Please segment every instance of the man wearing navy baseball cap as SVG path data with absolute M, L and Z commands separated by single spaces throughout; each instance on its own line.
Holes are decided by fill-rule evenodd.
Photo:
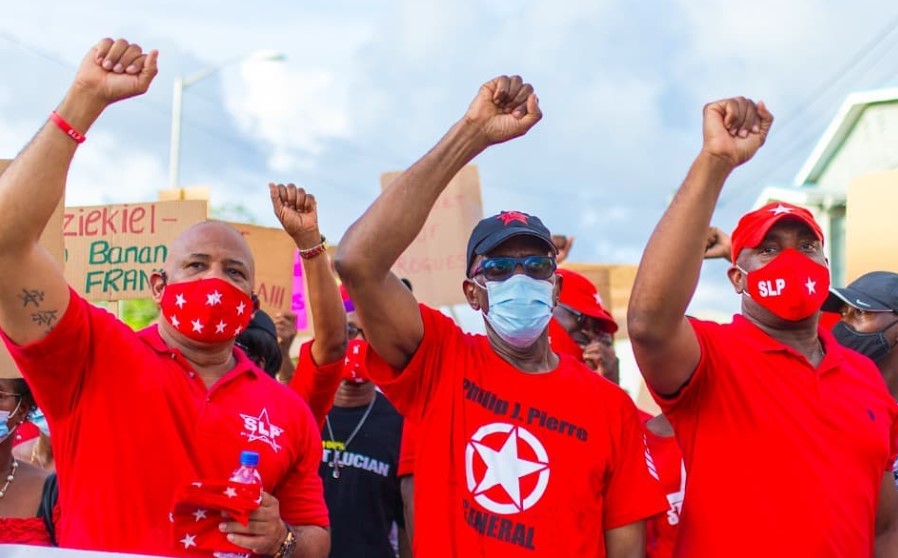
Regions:
M 831 288 L 830 294 L 823 307 L 825 311 L 840 312 L 842 319 L 833 329 L 833 334 L 841 344 L 865 355 L 875 362 L 882 373 L 891 394 L 898 400 L 898 351 L 894 350 L 898 343 L 898 278 L 898 274 L 886 271 L 873 271 L 862 276 L 843 288 Z
M 631 399 L 618 387 L 606 381 L 569 356 L 556 354 L 549 345 L 547 330 L 563 279 L 556 274 L 556 249 L 549 230 L 537 217 L 518 211 L 505 211 L 479 221 L 470 235 L 464 264 L 447 254 L 445 266 L 464 272 L 461 286 L 468 305 L 483 315 L 487 335 L 469 335 L 440 311 L 421 305 L 390 270 L 423 226 L 438 197 L 458 171 L 485 148 L 524 135 L 542 117 L 533 88 L 518 76 L 501 76 L 483 85 L 464 117 L 426 155 L 392 182 L 342 238 L 334 264 L 351 296 L 371 348 L 366 359 L 368 373 L 399 411 L 419 428 L 415 459 L 414 555 L 432 557 L 493 556 L 587 556 L 616 558 L 644 555 L 644 519 L 663 511 L 667 506 L 646 459 L 643 429 Z

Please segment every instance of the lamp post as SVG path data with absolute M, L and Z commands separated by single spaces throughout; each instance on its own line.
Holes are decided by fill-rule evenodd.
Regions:
M 258 50 L 246 56 L 231 59 L 217 65 L 185 77 L 177 76 L 173 84 L 171 131 L 169 168 L 169 188 L 174 189 L 179 189 L 180 144 L 182 111 L 182 100 L 184 90 L 204 79 L 216 73 L 225 67 L 238 62 L 247 61 L 283 61 L 286 56 L 282 53 L 270 50 Z

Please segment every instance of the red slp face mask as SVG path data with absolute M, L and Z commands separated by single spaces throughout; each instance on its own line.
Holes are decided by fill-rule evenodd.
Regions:
M 582 362 L 583 351 L 581 347 L 561 325 L 554 317 L 550 322 L 548 328 L 548 334 L 551 349 L 556 353 L 570 355 Z
M 351 383 L 361 384 L 370 380 L 365 367 L 365 361 L 368 345 L 366 341 L 359 339 L 348 340 L 347 350 L 343 368 L 342 379 Z
M 183 335 L 195 341 L 206 343 L 217 343 L 233 340 L 247 327 L 254 309 L 251 297 L 227 281 L 217 278 L 208 278 L 194 281 L 166 284 L 161 301 L 161 308 L 164 319 Z
M 807 318 L 820 310 L 829 293 L 830 279 L 828 268 L 815 262 L 795 249 L 787 249 L 762 268 L 749 272 L 739 269 L 746 274 L 746 292 L 754 301 L 780 318 L 791 321 L 797 321 Z

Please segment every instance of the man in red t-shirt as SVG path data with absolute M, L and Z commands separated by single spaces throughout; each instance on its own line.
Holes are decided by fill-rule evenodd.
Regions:
M 220 525 L 232 543 L 260 554 L 326 556 L 329 548 L 328 521 L 317 472 L 321 439 L 307 405 L 290 390 L 269 377 L 234 347 L 234 339 L 246 326 L 253 309 L 254 261 L 248 245 L 237 231 L 222 223 L 207 222 L 190 228 L 170 245 L 163 269 L 149 276 L 152 295 L 163 311 L 159 323 L 136 334 L 109 312 L 91 305 L 67 285 L 59 267 L 37 241 L 63 194 L 69 165 L 88 128 L 111 103 L 146 92 L 156 73 L 156 50 L 148 53 L 124 40 L 103 39 L 87 53 L 65 98 L 47 123 L 0 177 L 0 212 L 6 221 L 0 232 L 0 269 L 4 269 L 4 288 L 0 293 L 0 324 L 4 339 L 49 421 L 59 476 L 60 503 L 66 515 L 56 534 L 63 547 L 169 555 L 197 555 L 197 533 L 174 540 L 169 514 L 176 491 L 197 479 L 226 480 L 238 464 L 241 450 L 257 451 L 264 493 L 247 526 L 228 520 Z M 269 185 L 274 210 L 300 249 L 313 249 L 322 240 L 316 228 L 303 223 L 311 201 L 289 187 Z M 103 225 L 131 231 L 135 216 L 107 215 Z
M 553 318 L 550 322 L 548 331 L 550 344 L 553 351 L 559 354 L 568 354 L 581 361 L 607 379 L 619 385 L 619 360 L 615 353 L 613 337 L 619 327 L 611 315 L 604 307 L 597 289 L 588 278 L 572 270 L 560 268 L 555 271 L 563 280 L 558 302 L 553 312 Z
M 704 108 L 703 147 L 681 187 L 654 232 L 643 255 L 630 301 L 627 327 L 640 370 L 675 431 L 683 453 L 687 481 L 675 556 L 695 558 L 727 556 L 783 556 L 850 557 L 873 556 L 898 556 L 898 499 L 890 471 L 896 448 L 898 407 L 889 395 L 872 361 L 838 345 L 830 332 L 818 326 L 819 311 L 828 293 L 829 277 L 821 229 L 808 210 L 785 203 L 773 202 L 743 216 L 733 233 L 729 281 L 742 297 L 742 311 L 726 326 L 684 316 L 698 280 L 704 253 L 716 247 L 708 232 L 712 213 L 726 178 L 739 165 L 750 159 L 765 141 L 773 120 L 765 105 L 737 97 L 708 104 Z
M 463 291 L 471 307 L 484 315 L 487 335 L 468 335 L 439 311 L 420 305 L 390 269 L 421 229 L 435 201 L 451 179 L 469 160 L 488 147 L 525 134 L 542 117 L 533 88 L 518 77 L 501 76 L 483 85 L 465 115 L 430 152 L 397 178 L 343 236 L 335 261 L 336 268 L 351 295 L 369 341 L 368 372 L 402 414 L 419 423 L 415 469 L 415 555 L 428 557 L 457 556 L 640 556 L 644 551 L 644 519 L 666 509 L 657 481 L 649 474 L 642 426 L 628 395 L 569 356 L 555 354 L 548 345 L 547 328 L 562 280 L 555 275 L 555 250 L 548 230 L 537 217 L 514 211 L 501 213 L 478 222 L 469 239 Z

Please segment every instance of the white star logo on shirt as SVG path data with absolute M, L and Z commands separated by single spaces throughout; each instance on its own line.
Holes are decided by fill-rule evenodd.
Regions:
M 195 542 L 196 537 L 195 535 L 185 534 L 185 537 L 179 541 L 183 544 L 185 549 L 189 548 L 191 546 L 197 546 Z
M 212 293 L 207 295 L 207 300 L 206 305 L 214 306 L 220 304 L 221 304 L 221 300 L 222 294 L 216 290 Z
M 216 333 L 223 333 L 227 324 L 222 320 L 216 326 Z
M 246 307 L 245 303 L 241 301 L 239 305 L 236 307 L 237 313 L 238 315 L 242 315 Z
M 783 214 L 791 213 L 793 208 L 788 208 L 782 205 L 783 204 L 778 204 L 777 207 L 773 208 L 768 211 L 772 212 L 776 216 Z
M 206 510 L 204 509 L 198 509 L 191 515 L 194 515 L 196 523 L 197 522 L 201 520 L 199 519 L 205 519 L 206 517 Z
M 186 303 L 186 300 L 183 294 L 177 294 L 175 304 L 181 309 L 183 309 L 183 307 Z
M 202 486 L 202 482 L 196 481 L 197 482 L 192 482 L 191 485 L 192 486 L 199 488 L 203 487 Z
M 237 494 L 236 490 L 232 487 L 227 487 L 224 492 L 224 494 L 230 498 L 236 497 L 238 495 Z
M 539 440 L 524 428 L 506 423 L 493 423 L 481 427 L 472 437 L 466 448 L 466 466 L 467 486 L 477 502 L 489 511 L 503 515 L 520 513 L 536 504 L 542 496 L 548 484 L 549 472 L 548 455 Z M 521 479 L 539 472 L 539 477 L 535 485 L 526 496 L 521 494 Z M 478 483 L 475 477 L 474 454 L 478 455 L 487 469 Z M 518 451 L 519 441 L 529 446 L 536 460 L 520 458 Z M 501 486 L 511 503 L 503 502 L 501 497 L 493 490 L 495 486 Z M 501 446 L 498 450 L 493 447 L 501 440 Z M 503 441 L 501 434 L 507 434 Z
M 170 319 L 171 324 L 175 327 L 178 328 L 180 327 L 180 323 L 176 316 L 172 315 Z
M 202 332 L 204 325 L 199 321 L 201 320 L 197 319 L 191 322 L 192 326 L 192 330 L 195 332 Z
M 808 294 L 815 294 L 815 292 L 816 282 L 812 281 L 809 277 L 805 285 L 808 291 Z
M 248 442 L 259 441 L 266 443 L 276 452 L 280 450 L 281 446 L 276 442 L 276 438 L 282 434 L 284 430 L 270 421 L 267 408 L 263 408 L 258 416 L 243 414 L 240 415 L 244 422 L 244 431 L 240 434 L 248 438 Z

